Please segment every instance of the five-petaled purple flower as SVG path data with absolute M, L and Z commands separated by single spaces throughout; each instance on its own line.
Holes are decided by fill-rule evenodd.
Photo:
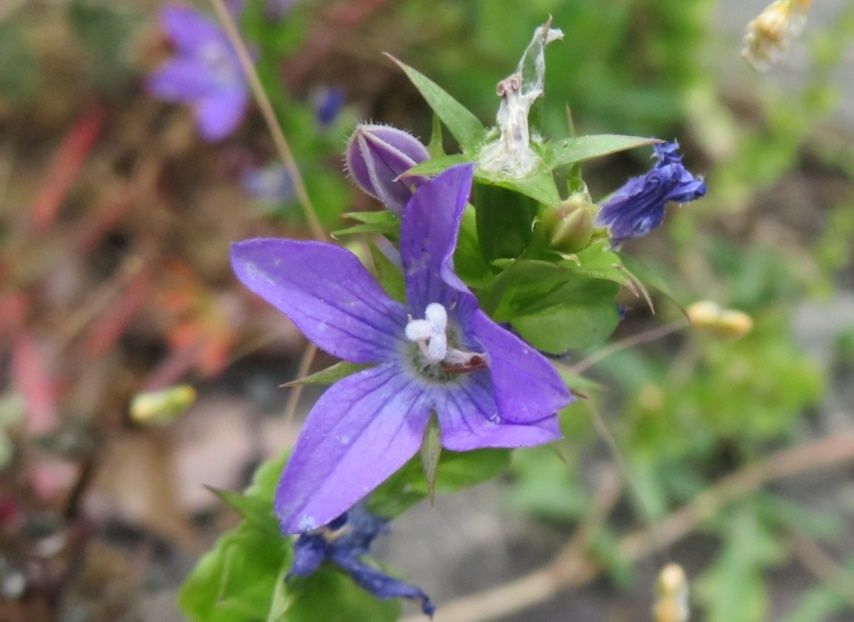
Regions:
M 327 526 L 299 536 L 294 546 L 294 561 L 287 578 L 310 576 L 327 560 L 342 569 L 360 586 L 380 599 L 405 598 L 420 600 L 423 613 L 432 617 L 435 608 L 428 595 L 421 589 L 389 576 L 361 559 L 368 554 L 370 546 L 374 539 L 386 531 L 387 520 L 370 513 L 359 504 L 349 511 L 335 519 Z
M 703 197 L 707 189 L 702 179 L 695 176 L 683 166 L 681 157 L 678 153 L 678 142 L 669 143 L 654 144 L 654 156 L 657 160 L 652 169 L 643 175 L 631 178 L 604 202 L 597 219 L 597 224 L 609 227 L 613 245 L 617 246 L 627 239 L 643 236 L 663 223 L 667 202 L 685 203 Z
M 160 24 L 174 44 L 176 53 L 175 57 L 165 63 L 148 78 L 147 87 L 151 94 L 161 99 L 189 104 L 193 109 L 199 130 L 205 140 L 216 141 L 228 136 L 237 126 L 245 113 L 249 99 L 248 89 L 235 51 L 224 32 L 212 21 L 201 13 L 189 7 L 169 6 L 162 10 L 159 17 Z
M 551 364 L 533 348 L 488 317 L 453 270 L 452 259 L 462 215 L 471 191 L 473 166 L 463 165 L 452 168 L 419 187 L 405 209 L 400 234 L 400 250 L 404 271 L 407 307 L 391 299 L 352 253 L 337 246 L 318 242 L 275 239 L 252 239 L 232 245 L 232 265 L 239 279 L 251 290 L 281 310 L 318 346 L 338 358 L 372 367 L 346 377 L 329 388 L 312 408 L 276 491 L 275 509 L 285 532 L 305 532 L 324 525 L 354 505 L 417 453 L 432 416 L 437 418 L 442 446 L 451 451 L 538 445 L 561 438 L 556 413 L 573 399 Z

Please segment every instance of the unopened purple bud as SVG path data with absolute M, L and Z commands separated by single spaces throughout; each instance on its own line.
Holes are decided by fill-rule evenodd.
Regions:
M 417 176 L 399 177 L 406 171 L 429 158 L 429 154 L 425 146 L 409 133 L 390 126 L 370 124 L 359 124 L 348 142 L 345 154 L 347 167 L 350 175 L 363 191 L 379 200 L 391 211 L 401 216 L 415 189 L 427 180 L 427 177 Z

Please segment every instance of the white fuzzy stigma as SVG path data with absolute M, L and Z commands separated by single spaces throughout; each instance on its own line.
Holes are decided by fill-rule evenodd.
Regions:
M 425 319 L 410 319 L 405 328 L 405 333 L 408 340 L 418 343 L 422 353 L 430 363 L 438 363 L 443 361 L 448 354 L 447 335 L 447 313 L 444 307 L 438 303 L 429 303 L 425 310 Z

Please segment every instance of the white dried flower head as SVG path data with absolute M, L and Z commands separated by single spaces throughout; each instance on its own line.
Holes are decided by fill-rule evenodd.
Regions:
M 529 111 L 535 100 L 543 95 L 545 72 L 544 49 L 549 43 L 564 38 L 561 30 L 551 28 L 551 17 L 545 24 L 537 28 L 529 45 L 522 56 L 514 73 L 498 83 L 497 93 L 501 100 L 496 120 L 500 135 L 496 140 L 484 146 L 479 159 L 480 167 L 484 170 L 516 178 L 525 176 L 532 172 L 540 161 L 538 155 L 530 148 L 530 133 L 528 123 Z
M 791 41 L 802 33 L 806 22 L 806 14 L 812 0 L 776 0 L 769 5 L 753 20 L 748 25 L 744 40 L 742 55 L 756 70 L 765 71 L 782 57 Z

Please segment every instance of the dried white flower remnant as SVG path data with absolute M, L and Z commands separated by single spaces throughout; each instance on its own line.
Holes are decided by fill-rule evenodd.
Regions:
M 801 34 L 806 24 L 806 15 L 812 0 L 776 0 L 769 5 L 753 20 L 748 25 L 744 40 L 742 55 L 754 68 L 760 71 L 766 71 L 783 56 L 790 42 Z
M 497 84 L 497 95 L 502 98 L 496 119 L 500 135 L 498 139 L 484 146 L 480 156 L 480 167 L 484 170 L 516 178 L 525 176 L 533 171 L 540 160 L 536 153 L 530 148 L 530 133 L 528 123 L 529 111 L 535 100 L 542 96 L 544 91 L 545 67 L 544 49 L 549 43 L 564 38 L 561 29 L 551 29 L 551 17 L 545 24 L 537 28 L 530 43 L 512 74 Z

